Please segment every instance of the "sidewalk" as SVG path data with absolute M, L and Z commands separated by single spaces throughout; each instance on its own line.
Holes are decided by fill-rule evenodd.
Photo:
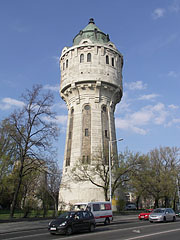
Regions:
M 48 227 L 48 223 L 52 220 L 45 220 L 41 219 L 43 220 L 31 221 L 27 221 L 12 222 L 0 223 L 0 234 L 5 233 L 9 233 L 19 231 L 31 230 L 42 229 L 47 229 Z M 137 216 L 135 215 L 129 215 L 127 216 L 121 215 L 117 216 L 114 216 L 113 219 L 113 223 L 120 222 L 124 220 L 130 220 L 137 219 Z

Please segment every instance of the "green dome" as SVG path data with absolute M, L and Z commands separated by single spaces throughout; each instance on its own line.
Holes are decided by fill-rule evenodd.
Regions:
M 89 21 L 89 24 L 82 30 L 77 34 L 73 40 L 73 45 L 77 45 L 84 39 L 88 39 L 93 43 L 102 43 L 102 44 L 110 42 L 109 35 L 104 33 L 95 25 L 94 20 L 92 17 Z

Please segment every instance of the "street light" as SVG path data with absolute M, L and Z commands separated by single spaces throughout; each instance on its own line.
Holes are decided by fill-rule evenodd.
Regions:
M 112 202 L 112 180 L 111 165 L 111 143 L 120 141 L 124 140 L 121 138 L 120 139 L 114 140 L 109 140 L 109 188 L 110 202 Z

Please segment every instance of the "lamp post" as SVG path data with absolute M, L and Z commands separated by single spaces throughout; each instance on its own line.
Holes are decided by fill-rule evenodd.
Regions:
M 109 191 L 110 199 L 109 197 L 110 201 L 111 203 L 112 201 L 112 180 L 111 165 L 111 143 L 120 141 L 124 140 L 121 138 L 120 139 L 114 140 L 109 140 Z

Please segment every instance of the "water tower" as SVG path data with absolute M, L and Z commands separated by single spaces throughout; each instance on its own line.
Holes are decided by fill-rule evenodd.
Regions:
M 117 147 L 115 127 L 114 113 L 116 104 L 120 102 L 122 95 L 122 75 L 123 57 L 114 44 L 110 40 L 109 35 L 102 32 L 95 24 L 93 19 L 90 19 L 89 24 L 74 37 L 72 47 L 64 47 L 60 59 L 61 78 L 60 93 L 61 97 L 66 103 L 68 110 L 68 116 L 66 140 L 62 178 L 59 195 L 59 208 L 62 203 L 71 204 L 78 202 L 99 201 L 104 201 L 105 199 L 103 190 L 94 185 L 90 182 L 75 182 L 71 176 L 71 170 L 81 158 L 81 163 L 87 165 L 87 169 L 92 163 L 92 157 L 102 151 L 102 158 L 108 165 L 108 149 L 109 141 L 111 144 L 111 150 L 115 155 L 117 152 Z

